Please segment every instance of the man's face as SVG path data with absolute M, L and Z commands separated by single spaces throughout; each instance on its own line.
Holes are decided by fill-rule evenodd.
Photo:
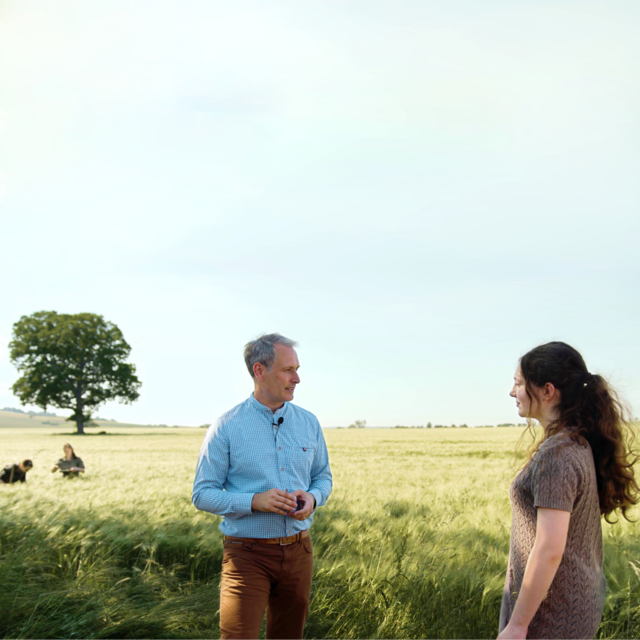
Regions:
M 262 392 L 268 396 L 271 402 L 280 404 L 293 400 L 295 388 L 300 381 L 298 374 L 299 364 L 296 352 L 293 348 L 277 343 L 274 347 L 276 358 L 271 368 L 267 369 L 261 365 L 255 365 L 260 369 L 256 372 L 256 381 Z

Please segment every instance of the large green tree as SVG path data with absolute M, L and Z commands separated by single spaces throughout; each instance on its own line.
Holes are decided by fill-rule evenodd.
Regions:
M 89 313 L 69 314 L 59 314 L 53 311 L 40 311 L 28 316 L 23 316 L 13 327 L 13 339 L 9 345 L 11 361 L 22 375 L 11 388 L 22 404 L 33 404 L 46 410 L 49 405 L 62 409 L 70 409 L 74 412 L 68 419 L 76 422 L 78 434 L 83 434 L 85 424 L 91 419 L 92 413 L 97 407 L 109 400 L 131 403 L 139 397 L 140 382 L 135 373 L 135 365 L 125 362 L 131 349 L 117 326 L 98 315 Z

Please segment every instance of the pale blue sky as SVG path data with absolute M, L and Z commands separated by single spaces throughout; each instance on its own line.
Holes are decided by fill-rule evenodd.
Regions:
M 244 343 L 263 331 L 279 331 L 300 342 L 301 378 L 295 401 L 332 427 L 365 418 L 370 425 L 442 423 L 494 424 L 518 419 L 508 393 L 518 356 L 540 342 L 561 338 L 580 349 L 591 370 L 608 376 L 640 412 L 640 316 L 638 246 L 640 235 L 640 5 L 635 1 L 315 1 L 7 1 L 0 6 L 0 213 L 1 217 L 0 406 L 19 406 L 8 389 L 17 376 L 7 357 L 12 325 L 21 315 L 43 310 L 101 313 L 122 328 L 143 383 L 141 399 L 132 406 L 109 404 L 98 413 L 126 421 L 199 425 L 243 400 L 253 388 L 241 356 Z

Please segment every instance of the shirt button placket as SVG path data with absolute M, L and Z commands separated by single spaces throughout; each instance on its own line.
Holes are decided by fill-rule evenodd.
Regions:
M 275 440 L 277 444 L 278 434 L 278 427 L 276 426 L 274 426 L 275 432 Z M 278 451 L 281 451 L 282 447 L 278 446 Z M 286 470 L 282 466 L 280 470 L 282 471 Z

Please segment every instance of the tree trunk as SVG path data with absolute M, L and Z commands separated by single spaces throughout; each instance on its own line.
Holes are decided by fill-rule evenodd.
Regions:
M 76 406 L 75 419 L 77 426 L 77 434 L 84 435 L 83 404 L 81 396 L 77 395 L 76 398 Z
M 77 386 L 74 393 L 76 400 L 76 412 L 75 419 L 77 426 L 77 434 L 84 435 L 84 408 L 82 396 L 83 394 L 83 379 L 85 364 L 83 355 L 79 361 L 80 377 L 77 381 Z

